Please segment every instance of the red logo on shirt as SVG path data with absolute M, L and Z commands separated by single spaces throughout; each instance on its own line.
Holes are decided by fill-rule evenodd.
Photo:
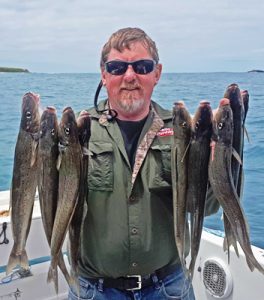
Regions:
M 157 135 L 161 137 L 168 136 L 173 136 L 174 133 L 172 128 L 164 128 L 160 130 L 157 134 Z

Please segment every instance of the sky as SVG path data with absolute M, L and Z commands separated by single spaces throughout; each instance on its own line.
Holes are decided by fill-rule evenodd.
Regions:
M 134 0 L 128 1 L 120 0 L 0 0 L 0 66 L 26 68 L 33 72 L 62 73 L 99 72 L 99 64 L 101 49 L 112 33 L 123 27 L 141 27 L 156 43 L 164 72 L 243 72 L 254 69 L 264 69 L 264 0 L 258 0 Z

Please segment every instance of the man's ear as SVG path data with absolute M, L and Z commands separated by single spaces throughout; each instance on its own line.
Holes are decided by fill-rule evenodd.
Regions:
M 104 87 L 106 84 L 106 71 L 103 69 L 101 69 L 101 79 Z
M 155 85 L 157 84 L 160 78 L 162 71 L 162 64 L 157 64 L 155 70 Z

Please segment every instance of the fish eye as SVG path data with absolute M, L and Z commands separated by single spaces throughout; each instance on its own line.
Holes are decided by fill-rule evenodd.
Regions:
M 187 126 L 187 122 L 184 122 L 180 125 L 184 128 L 188 127 Z
M 31 114 L 28 110 L 26 113 L 26 118 L 29 119 L 31 118 Z
M 70 133 L 70 128 L 66 127 L 64 130 L 66 135 L 69 135 Z
M 53 129 L 55 128 L 51 129 L 51 135 L 55 136 L 53 135 L 55 135 L 55 130 Z
M 218 124 L 218 129 L 220 129 L 220 131 L 223 127 L 225 125 L 221 122 L 219 123 Z

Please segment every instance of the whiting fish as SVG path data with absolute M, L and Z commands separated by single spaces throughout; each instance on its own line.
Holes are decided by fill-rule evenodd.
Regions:
M 72 108 L 68 107 L 63 110 L 62 118 L 59 127 L 59 157 L 57 163 L 57 167 L 59 170 L 59 180 L 58 203 L 53 228 L 51 242 L 51 262 L 48 274 L 48 282 L 54 281 L 56 293 L 58 291 L 58 274 L 57 267 L 61 251 L 67 232 L 70 223 L 74 213 L 75 208 L 77 204 L 79 193 L 79 188 L 81 180 L 82 156 L 81 147 L 79 142 L 77 125 L 74 113 Z
M 232 156 L 231 166 L 233 181 L 239 198 L 243 189 L 241 177 L 243 173 L 242 157 L 243 153 L 244 137 L 244 127 L 243 122 L 245 113 L 244 110 L 244 106 L 240 90 L 237 84 L 233 83 L 228 86 L 225 92 L 224 97 L 230 100 L 230 105 L 232 110 L 233 118 L 233 139 L 232 146 L 235 152 L 233 153 L 237 153 L 237 157 Z M 228 220 L 223 213 L 223 219 L 225 231 L 224 246 L 224 250 L 228 252 L 228 260 L 230 259 L 230 255 L 229 251 L 230 245 L 233 245 L 235 251 L 238 257 L 239 253 L 237 247 L 237 242 L 232 232 L 231 226 Z
M 88 146 L 90 135 L 90 125 L 91 121 L 90 118 L 90 114 L 86 111 L 82 111 L 77 119 L 77 125 L 80 144 L 82 148 L 82 172 L 78 202 L 72 219 L 70 224 L 69 231 L 69 254 L 73 278 L 74 278 L 77 286 L 78 270 L 78 260 L 80 253 L 80 235 L 82 228 L 83 218 L 86 214 L 87 208 L 87 204 L 88 186 L 87 182 L 88 162 Z
M 30 92 L 23 95 L 22 106 L 22 113 L 20 127 L 15 149 L 13 173 L 10 199 L 11 215 L 11 219 L 14 243 L 9 259 L 6 270 L 7 275 L 11 272 L 14 267 L 19 266 L 26 269 L 29 269 L 27 254 L 25 248 L 26 243 L 30 228 L 36 190 L 37 184 L 37 138 L 40 120 L 39 109 L 39 104 L 40 100 L 39 95 Z
M 233 115 L 229 99 L 224 98 L 220 102 L 218 110 L 214 118 L 213 127 L 214 133 L 213 135 L 214 139 L 211 144 L 211 153 L 209 161 L 209 178 L 214 194 L 222 207 L 225 214 L 230 224 L 231 228 L 236 240 L 238 241 L 245 254 L 247 263 L 252 272 L 255 267 L 262 273 L 264 274 L 264 269 L 258 262 L 254 256 L 251 247 L 247 225 L 243 210 L 240 204 L 235 185 L 233 179 L 231 165 L 233 149 L 232 145 L 233 137 Z
M 180 260 L 184 269 L 185 267 L 185 233 L 189 231 L 188 224 L 186 206 L 186 202 L 187 184 L 188 180 L 187 176 L 188 160 L 188 147 L 190 143 L 191 125 L 191 118 L 189 113 L 187 110 L 183 101 L 179 101 L 174 104 L 173 113 L 173 119 L 174 141 L 172 147 L 171 157 L 172 167 L 172 175 L 173 197 L 173 213 L 175 221 L 174 223 L 175 225 L 174 231 L 176 244 Z
M 43 225 L 49 247 L 51 244 L 51 240 L 57 205 L 58 195 L 59 173 L 56 167 L 59 152 L 58 147 L 58 122 L 55 107 L 48 106 L 44 111 L 41 117 L 40 124 L 39 136 L 38 159 L 38 188 L 40 205 Z M 59 266 L 63 273 L 68 283 L 70 283 L 70 277 L 66 268 L 62 253 L 59 254 Z
M 206 195 L 208 179 L 208 165 L 210 153 L 210 143 L 212 132 L 212 122 L 213 116 L 211 107 L 209 101 L 201 101 L 199 106 L 192 120 L 191 143 L 190 143 L 188 163 L 188 177 L 187 200 L 187 206 L 190 213 L 191 229 L 191 261 L 189 267 L 189 274 L 192 279 L 196 260 L 198 254 L 199 248 L 203 225 L 205 204 Z
M 228 87 L 223 97 L 230 100 L 230 105 L 232 110 L 233 116 L 233 138 L 232 145 L 234 150 L 238 153 L 239 157 L 243 156 L 242 155 L 243 147 L 243 135 L 244 137 L 243 122 L 245 113 L 244 110 L 244 106 L 240 90 L 237 84 L 232 84 L 228 86 Z M 241 165 L 237 158 L 233 157 L 232 160 L 232 174 L 234 182 L 235 188 L 236 186 L 237 191 L 241 189 L 238 186 L 238 182 Z

